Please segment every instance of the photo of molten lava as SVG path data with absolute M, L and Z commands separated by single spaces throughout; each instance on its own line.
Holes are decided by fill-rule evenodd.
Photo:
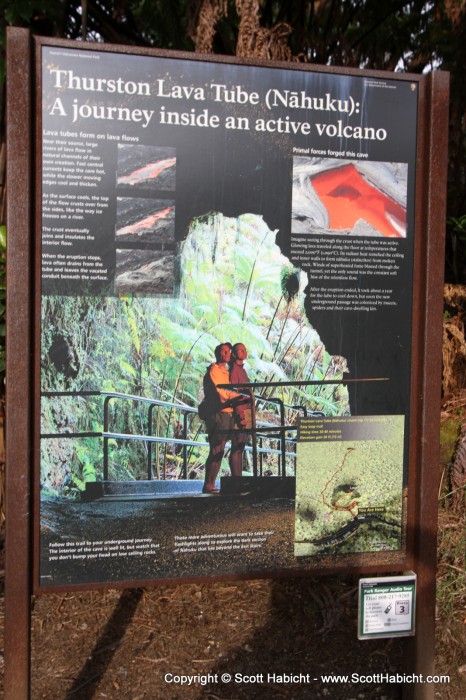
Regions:
M 358 220 L 365 220 L 377 230 L 387 237 L 406 237 L 406 210 L 363 178 L 353 164 L 349 164 L 342 167 L 331 169 L 312 178 L 312 185 L 329 213 L 331 229 L 352 229 Z
M 119 176 L 117 182 L 118 185 L 128 185 L 132 186 L 147 182 L 156 179 L 165 169 L 174 167 L 177 158 L 167 158 L 156 162 L 147 164 L 140 168 L 136 168 L 134 171 L 127 173 L 129 174 Z
M 120 244 L 126 242 L 142 241 L 148 243 L 170 245 L 175 245 L 175 200 L 163 200 L 143 198 L 118 197 L 117 203 L 116 241 Z
M 294 159 L 293 180 L 292 233 L 343 234 L 357 236 L 373 236 L 397 238 L 405 238 L 407 229 L 406 210 L 407 186 L 407 163 L 387 163 L 299 157 Z
M 162 219 L 165 219 L 172 214 L 174 207 L 167 207 L 167 208 L 149 216 L 142 220 L 130 225 L 124 227 L 117 231 L 117 236 L 122 235 L 136 235 L 140 232 L 150 230 L 156 223 Z
M 172 147 L 167 147 L 126 144 L 118 144 L 117 188 L 135 191 L 174 191 L 176 186 L 176 149 Z

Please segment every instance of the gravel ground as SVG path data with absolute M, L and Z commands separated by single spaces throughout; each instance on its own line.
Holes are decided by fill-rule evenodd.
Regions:
M 266 700 L 325 698 L 340 700 L 400 700 L 403 688 L 397 683 L 383 682 L 379 675 L 402 673 L 406 647 L 403 639 L 358 641 L 356 632 L 357 610 L 357 576 L 346 576 L 290 577 L 258 580 L 224 580 L 123 589 L 57 592 L 33 597 L 31 700 L 86 700 L 108 698 L 115 700 Z M 441 700 L 458 700 L 466 695 L 465 670 L 466 628 L 463 609 L 458 608 L 448 616 L 439 614 L 436 673 L 451 674 L 451 684 L 435 685 L 434 695 Z M 360 683 L 337 683 L 322 679 L 324 675 L 353 673 L 366 676 Z M 0 644 L 3 637 L 3 599 L 0 595 Z M 175 676 L 193 676 L 191 685 L 183 685 Z M 0 652 L 0 693 L 3 681 L 3 658 Z

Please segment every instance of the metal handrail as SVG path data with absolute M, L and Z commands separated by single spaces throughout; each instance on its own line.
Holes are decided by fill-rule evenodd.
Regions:
M 103 479 L 108 481 L 109 469 L 109 439 L 118 439 L 145 441 L 148 445 L 148 464 L 147 468 L 148 480 L 152 480 L 152 444 L 169 444 L 182 445 L 183 451 L 183 478 L 187 479 L 187 448 L 193 446 L 209 447 L 209 443 L 187 439 L 188 426 L 187 421 L 189 414 L 198 414 L 198 409 L 190 406 L 162 400 L 117 392 L 106 392 L 94 390 L 84 390 L 80 391 L 45 391 L 40 394 L 44 397 L 71 396 L 94 397 L 104 396 L 103 417 L 103 431 L 94 431 L 51 433 L 41 433 L 41 438 L 45 439 L 70 438 L 103 438 Z M 148 418 L 148 435 L 141 435 L 117 433 L 109 431 L 110 402 L 114 399 L 133 401 L 149 405 Z M 270 438 L 276 436 L 269 433 L 278 433 L 278 437 L 281 441 L 281 449 L 265 448 L 257 445 L 256 438 L 252 442 L 252 446 L 246 446 L 245 450 L 253 454 L 253 474 L 257 477 L 257 456 L 265 454 L 280 454 L 279 473 L 283 476 L 285 472 L 285 464 L 286 454 L 291 457 L 294 453 L 286 453 L 285 442 L 296 443 L 296 438 L 286 437 L 286 431 L 297 431 L 296 426 L 276 426 L 264 421 L 256 421 L 252 429 L 242 429 L 242 432 L 247 432 L 259 438 Z M 152 422 L 153 410 L 157 407 L 175 409 L 183 412 L 183 438 L 156 437 L 152 435 Z M 260 399 L 272 403 L 279 403 L 280 399 Z M 281 411 L 281 422 L 285 414 Z
M 234 389 L 240 393 L 247 394 L 251 399 L 252 428 L 253 460 L 253 472 L 255 477 L 257 474 L 257 451 L 255 450 L 257 434 L 256 423 L 256 400 L 260 400 L 278 405 L 280 414 L 280 426 L 276 427 L 279 436 L 281 447 L 281 459 L 279 463 L 279 472 L 281 477 L 286 477 L 286 430 L 291 428 L 284 426 L 285 418 L 285 407 L 295 409 L 298 407 L 288 405 L 281 399 L 277 397 L 264 398 L 253 393 L 255 388 L 266 388 L 272 386 L 278 387 L 304 385 L 339 384 L 345 380 L 316 380 L 314 381 L 278 382 L 270 383 L 258 382 L 219 384 L 219 388 L 226 389 Z M 320 412 L 313 412 L 314 415 L 325 415 Z M 304 416 L 307 416 L 307 411 L 304 407 Z
M 90 390 L 81 391 L 42 391 L 43 397 L 62 396 L 104 396 L 104 429 L 102 433 L 92 431 L 77 433 L 43 433 L 41 438 L 76 437 L 103 437 L 103 464 L 104 480 L 108 480 L 108 459 L 109 455 L 108 444 L 109 439 L 144 440 L 148 445 L 148 480 L 152 479 L 152 443 L 178 444 L 183 446 L 183 476 L 187 479 L 187 447 L 192 446 L 207 446 L 208 443 L 187 440 L 187 418 L 189 413 L 198 414 L 196 407 L 118 392 L 105 392 Z M 297 430 L 296 426 L 284 426 L 285 408 L 302 411 L 305 417 L 309 415 L 305 407 L 285 404 L 281 399 L 275 397 L 267 398 L 253 394 L 254 389 L 276 387 L 350 384 L 358 382 L 389 381 L 387 377 L 378 378 L 360 378 L 329 380 L 313 380 L 232 384 L 218 385 L 222 388 L 234 388 L 238 391 L 242 390 L 251 398 L 252 428 L 248 430 L 241 428 L 241 432 L 250 432 L 253 438 L 251 450 L 253 454 L 253 474 L 257 477 L 257 456 L 267 452 L 280 455 L 279 472 L 283 478 L 286 474 L 286 455 L 286 442 L 296 442 L 296 439 L 287 437 L 286 432 Z M 109 404 L 112 399 L 128 400 L 149 404 L 149 413 L 148 436 L 134 436 L 109 432 Z M 153 410 L 157 406 L 181 411 L 183 415 L 183 438 L 156 437 L 151 435 Z M 269 424 L 261 425 L 256 420 L 256 400 L 277 404 L 280 412 L 280 426 L 274 426 Z M 256 446 L 258 437 L 262 446 L 262 437 L 272 431 L 277 432 L 281 445 L 280 451 Z M 312 416 L 324 416 L 323 412 L 313 411 Z

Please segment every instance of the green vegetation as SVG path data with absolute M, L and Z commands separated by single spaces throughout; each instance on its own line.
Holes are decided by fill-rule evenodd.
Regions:
M 458 513 L 454 513 L 450 509 L 442 507 L 439 512 L 437 589 L 437 622 L 436 626 L 437 664 L 438 672 L 446 672 L 451 674 L 453 682 L 464 688 L 464 681 L 462 677 L 462 670 L 464 663 L 465 631 L 466 589 L 466 551 L 464 537 L 466 529 L 466 513 L 464 509 Z M 458 695 L 462 694 L 460 689 Z
M 44 297 L 42 305 L 42 391 L 102 391 L 149 397 L 183 406 L 197 407 L 202 395 L 202 379 L 209 364 L 214 361 L 214 349 L 220 341 L 243 342 L 249 350 L 248 371 L 251 381 L 269 382 L 341 379 L 345 361 L 329 355 L 305 315 L 303 305 L 306 276 L 298 270 L 293 270 L 275 243 L 275 235 L 259 216 L 245 214 L 236 220 L 213 214 L 194 220 L 179 255 L 180 278 L 178 294 L 173 297 Z M 102 477 L 102 439 L 43 440 L 42 481 L 46 494 L 78 492 L 88 480 Z M 59 397 L 43 399 L 42 432 L 102 431 L 103 397 Z M 337 384 L 328 386 L 268 388 L 259 392 L 264 399 L 279 397 L 288 405 L 304 404 L 310 410 L 323 410 L 328 416 L 349 413 L 347 391 Z M 117 439 L 110 442 L 111 479 L 147 479 L 147 443 Z M 110 431 L 125 434 L 148 434 L 147 405 L 133 400 L 111 400 Z M 179 479 L 183 460 L 178 447 L 161 444 L 153 453 L 153 475 Z M 152 435 L 179 438 L 183 414 L 176 408 L 160 407 L 153 412 Z M 189 478 L 201 476 L 207 448 L 191 447 L 188 452 Z M 276 403 L 258 401 L 258 418 L 277 425 L 279 421 Z M 189 421 L 189 439 L 205 440 L 203 425 L 196 416 Z M 285 423 L 296 422 L 297 412 L 288 408 Z M 266 467 L 276 472 L 276 460 L 270 459 Z
M 466 602 L 466 549 L 464 545 L 465 514 L 444 514 L 440 519 L 439 534 L 439 550 L 444 554 L 439 564 L 439 573 L 437 581 L 437 593 L 441 608 L 446 618 L 457 610 L 464 609 Z

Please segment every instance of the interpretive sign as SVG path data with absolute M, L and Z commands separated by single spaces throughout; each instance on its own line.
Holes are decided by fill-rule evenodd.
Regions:
M 156 582 L 319 572 L 392 573 L 413 569 L 417 576 L 417 635 L 406 640 L 408 670 L 427 675 L 433 671 L 439 401 L 447 132 L 448 76 L 440 72 L 419 76 L 209 57 L 36 38 L 23 29 L 7 30 L 8 238 L 6 476 L 7 540 L 5 590 L 5 698 L 29 698 L 31 594 L 70 588 L 151 585 Z
M 415 635 L 415 605 L 416 577 L 414 573 L 405 576 L 391 577 L 365 578 L 359 580 L 359 620 L 358 639 L 364 639 L 407 636 Z
M 260 66 L 44 45 L 41 49 L 41 275 L 40 402 L 39 579 L 41 586 L 199 577 L 399 564 L 406 555 L 406 536 L 414 243 L 417 234 L 414 220 L 419 89 L 417 80 Z M 203 421 L 196 410 L 206 390 L 204 376 L 210 365 L 223 373 L 213 384 L 246 384 L 254 405 L 254 426 L 225 402 L 222 413 L 237 423 L 219 438 L 207 416 Z M 236 350 L 220 363 L 214 352 L 221 343 L 244 347 L 240 374 L 232 375 Z

